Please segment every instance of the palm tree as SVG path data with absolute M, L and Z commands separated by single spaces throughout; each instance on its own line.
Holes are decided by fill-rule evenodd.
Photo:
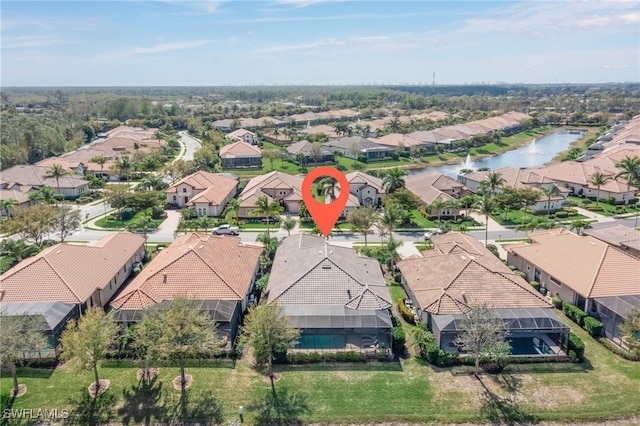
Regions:
M 437 198 L 431 203 L 429 207 L 431 211 L 432 214 L 433 210 L 436 210 L 436 214 L 438 222 L 439 222 L 441 217 L 442 211 L 448 205 L 447 201 L 445 201 L 441 198 Z
M 621 176 L 623 176 L 627 181 L 627 186 L 625 200 L 625 205 L 628 205 L 630 200 L 630 188 L 632 184 L 637 184 L 640 180 L 640 157 L 637 156 L 633 157 L 626 156 L 617 166 L 621 170 L 614 176 L 614 180 Z
M 590 221 L 579 219 L 580 220 L 575 220 L 571 222 L 570 226 L 570 230 L 575 231 L 578 235 L 582 235 L 582 231 L 585 229 L 589 229 L 592 228 L 591 223 Z
M 236 198 L 232 198 L 234 199 L 229 200 L 225 208 L 224 212 L 225 216 L 229 222 L 229 216 L 231 216 L 231 219 L 236 221 L 237 223 L 237 216 L 240 206 L 240 200 Z
M 92 157 L 89 161 L 100 165 L 101 169 L 100 170 L 102 176 L 103 174 L 103 169 L 104 165 L 109 159 L 102 154 L 99 155 L 94 157 Z
M 505 179 L 502 177 L 501 173 L 497 172 L 490 172 L 484 181 L 487 184 L 492 195 L 496 195 L 496 189 L 500 187 L 506 183 Z
M 44 176 L 46 178 L 54 178 L 56 181 L 56 188 L 59 192 L 60 191 L 59 178 L 68 174 L 70 173 L 59 164 L 58 163 L 54 163 Z
M 597 187 L 597 190 L 596 203 L 599 201 L 600 197 L 600 187 L 606 183 L 611 180 L 611 177 L 600 172 L 595 172 L 591 177 L 589 181 L 589 182 Z
M 404 178 L 407 174 L 407 172 L 403 170 L 396 167 L 388 171 L 383 178 L 383 187 L 387 193 L 392 193 L 397 190 L 405 187 L 405 183 Z
M 127 155 L 123 155 L 118 158 L 116 162 L 116 170 L 120 178 L 123 174 L 125 177 L 128 184 L 129 182 L 129 175 L 131 170 L 133 166 L 130 157 Z
M 40 200 L 48 204 L 55 204 L 58 200 L 57 201 L 58 196 L 53 188 L 49 186 L 44 186 L 34 192 L 33 200 Z M 31 195 L 30 198 L 31 200 Z
M 137 188 L 152 190 L 160 190 L 165 188 L 166 184 L 163 180 L 161 176 L 151 173 L 146 175 Z
M 291 234 L 291 230 L 293 230 L 297 224 L 297 220 L 289 215 L 287 215 L 285 219 L 282 222 L 282 228 L 287 231 L 289 237 Z
M 382 215 L 379 220 L 382 229 L 392 237 L 393 232 L 401 222 L 404 216 L 403 208 L 399 205 L 394 203 L 386 204 L 383 210 Z
M 322 189 L 322 192 L 325 197 L 329 199 L 329 203 L 335 201 L 337 197 L 336 194 L 338 183 L 336 178 L 330 176 L 326 176 L 321 179 L 319 183 Z
M 548 216 L 550 216 L 551 208 L 551 198 L 558 193 L 557 187 L 554 185 L 552 185 L 546 188 L 541 188 L 542 193 L 547 196 L 547 210 Z
M 17 205 L 17 200 L 13 199 L 0 199 L 0 211 L 4 212 L 6 217 L 9 217 L 11 213 L 13 206 Z
M 266 218 L 267 230 L 266 234 L 268 239 L 270 236 L 270 217 L 279 214 L 284 208 L 275 200 L 268 201 L 270 199 L 266 196 L 259 197 L 255 203 L 255 208 L 251 211 L 251 215 L 260 216 L 265 216 Z
M 485 216 L 485 246 L 488 245 L 488 219 L 491 214 L 493 214 L 496 208 L 493 197 L 487 194 L 486 194 L 477 199 L 472 209 L 476 212 Z

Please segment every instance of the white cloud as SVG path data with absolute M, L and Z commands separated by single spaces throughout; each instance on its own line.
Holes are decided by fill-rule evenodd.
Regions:
M 13 49 L 28 48 L 48 46 L 61 43 L 61 41 L 55 35 L 24 35 L 26 36 L 3 37 L 2 45 L 2 49 Z
M 296 51 L 307 51 L 325 47 L 330 46 L 338 47 L 339 46 L 345 46 L 348 42 L 341 40 L 320 40 L 314 42 L 293 44 L 287 45 L 277 45 L 258 49 L 253 52 L 254 53 L 262 54 L 267 53 L 278 53 Z
M 143 47 L 135 47 L 124 51 L 102 54 L 96 57 L 96 59 L 105 60 L 110 60 L 123 58 L 131 56 L 140 55 L 151 54 L 171 51 L 191 49 L 203 46 L 211 42 L 207 40 L 196 40 L 192 41 L 178 42 L 166 43 L 162 43 L 151 46 Z

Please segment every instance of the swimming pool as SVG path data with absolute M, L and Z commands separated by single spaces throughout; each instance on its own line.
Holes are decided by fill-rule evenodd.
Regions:
M 544 340 L 537 337 L 514 337 L 508 339 L 512 349 L 511 351 L 512 355 L 544 355 L 555 354 L 555 353 Z

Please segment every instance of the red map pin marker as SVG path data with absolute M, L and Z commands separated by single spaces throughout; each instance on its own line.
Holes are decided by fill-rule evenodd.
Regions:
M 330 167 L 318 167 L 307 174 L 302 184 L 302 196 L 307 209 L 323 235 L 327 237 L 340 216 L 348 200 L 350 192 L 349 189 L 349 184 L 345 176 L 341 172 L 334 168 Z M 317 177 L 329 176 L 336 179 L 340 187 L 340 195 L 332 203 L 328 204 L 318 202 L 313 196 L 312 191 L 312 185 Z

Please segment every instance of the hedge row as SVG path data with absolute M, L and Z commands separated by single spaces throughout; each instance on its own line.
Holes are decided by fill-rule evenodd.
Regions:
M 582 362 L 584 359 L 584 355 L 585 347 L 584 343 L 578 336 L 571 332 L 569 332 L 568 347 L 569 350 L 568 355 L 572 360 Z
M 603 324 L 597 319 L 587 315 L 583 310 L 568 302 L 564 301 L 562 304 L 562 310 L 570 319 L 579 325 L 589 333 L 593 337 L 599 337 L 603 335 Z
M 629 352 L 618 346 L 606 337 L 603 337 L 595 339 L 606 348 L 615 354 L 627 360 L 636 362 L 640 362 L 640 353 Z
M 584 318 L 587 316 L 586 313 L 579 308 L 572 304 L 566 301 L 562 301 L 562 309 L 565 315 L 573 321 L 582 327 L 584 326 Z
M 397 303 L 398 309 L 402 316 L 405 321 L 410 324 L 415 325 L 415 319 L 414 315 L 407 307 L 405 303 L 406 297 L 402 297 L 397 300 Z
M 592 317 L 588 316 L 584 318 L 584 329 L 593 337 L 599 337 L 603 335 L 603 323 L 598 320 Z
M 287 361 L 293 364 L 320 363 L 321 362 L 366 362 L 366 354 L 358 352 L 349 351 L 347 352 L 335 352 L 321 353 L 313 352 L 309 353 L 297 352 L 289 353 L 287 356 Z M 378 360 L 388 360 L 388 353 L 385 351 L 375 352 Z

